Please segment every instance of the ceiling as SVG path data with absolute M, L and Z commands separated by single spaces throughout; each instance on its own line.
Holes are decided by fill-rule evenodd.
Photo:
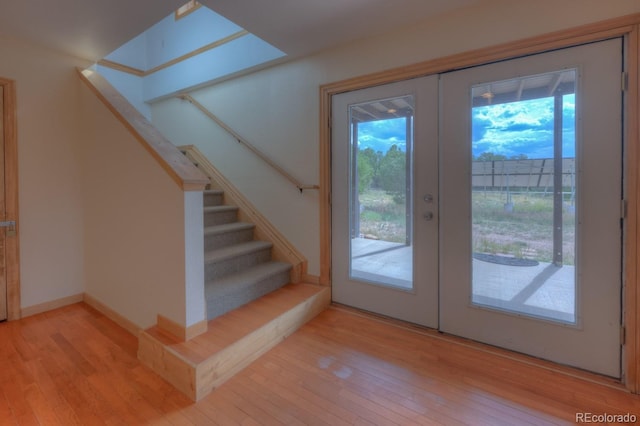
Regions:
M 395 28 L 411 25 L 454 9 L 464 7 L 481 0 L 199 0 L 206 6 L 278 48 L 291 56 L 303 55 L 358 39 L 380 34 Z M 93 61 L 99 60 L 171 13 L 187 0 L 59 0 L 53 1 L 31 0 L 4 0 L 0 14 L 0 37 L 24 40 Z

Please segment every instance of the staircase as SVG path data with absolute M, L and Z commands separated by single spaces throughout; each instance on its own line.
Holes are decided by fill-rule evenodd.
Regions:
M 139 333 L 138 359 L 194 401 L 201 399 L 329 306 L 331 299 L 330 287 L 306 283 L 306 260 L 239 192 L 194 146 L 181 147 L 184 154 L 210 178 L 212 188 L 203 192 L 205 294 L 208 318 L 206 331 L 186 340 L 167 332 L 166 328 L 156 325 Z
M 203 196 L 204 214 L 205 292 L 208 320 L 211 320 L 275 290 L 290 282 L 291 264 L 273 260 L 271 255 L 272 243 L 254 239 L 254 224 L 238 221 L 238 207 L 224 204 L 224 193 L 221 189 L 205 190 Z

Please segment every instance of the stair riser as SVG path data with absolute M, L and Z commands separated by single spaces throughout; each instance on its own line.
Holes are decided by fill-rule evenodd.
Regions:
M 206 235 L 204 241 L 204 246 L 205 252 L 208 251 L 218 249 L 245 242 L 252 241 L 253 239 L 253 229 L 242 229 L 244 230 L 233 231 L 215 235 Z
M 205 265 L 205 282 L 219 278 L 229 274 L 236 273 L 262 262 L 268 262 L 271 258 L 271 253 L 270 249 L 265 249 L 250 253 L 224 260 L 225 261 L 216 262 Z
M 203 199 L 203 204 L 205 207 L 212 206 L 216 206 L 223 205 L 224 201 L 224 199 L 223 194 L 204 194 Z
M 250 288 L 241 292 L 237 292 L 214 298 L 210 299 L 212 300 L 207 299 L 207 312 L 209 321 L 214 318 L 239 307 L 249 302 L 265 295 L 281 287 L 289 282 L 289 272 L 285 271 L 266 278 L 257 283 Z
M 232 211 L 208 212 L 204 212 L 204 227 L 232 223 L 237 221 L 237 210 L 230 210 Z

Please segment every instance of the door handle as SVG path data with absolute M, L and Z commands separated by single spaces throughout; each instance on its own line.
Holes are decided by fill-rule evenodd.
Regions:
M 434 216 L 433 212 L 429 211 L 429 212 L 424 213 L 423 217 L 426 221 L 430 221 L 433 220 Z

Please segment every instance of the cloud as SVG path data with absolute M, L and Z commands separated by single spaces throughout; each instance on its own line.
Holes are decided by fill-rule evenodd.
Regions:
M 359 149 L 371 148 L 375 151 L 386 153 L 392 145 L 397 145 L 400 150 L 406 151 L 406 122 L 405 118 L 397 118 L 395 119 L 379 120 L 361 123 L 358 124 L 358 143 Z
M 504 155 L 508 157 L 524 154 L 531 158 L 548 158 L 553 157 L 554 123 L 554 101 L 552 97 L 500 104 L 474 108 L 472 112 L 472 153 L 477 156 L 485 152 Z M 571 95 L 566 95 L 563 104 L 563 156 L 575 156 L 575 97 Z
M 531 100 L 478 107 L 472 110 L 472 152 L 476 157 L 487 151 L 509 157 L 524 154 L 529 158 L 553 158 L 554 120 L 554 101 L 552 97 Z M 371 148 L 375 151 L 386 153 L 392 145 L 397 145 L 399 149 L 406 151 L 406 122 L 404 118 L 390 119 L 358 123 L 358 145 L 360 149 Z M 563 101 L 563 157 L 575 157 L 575 95 L 565 95 Z

